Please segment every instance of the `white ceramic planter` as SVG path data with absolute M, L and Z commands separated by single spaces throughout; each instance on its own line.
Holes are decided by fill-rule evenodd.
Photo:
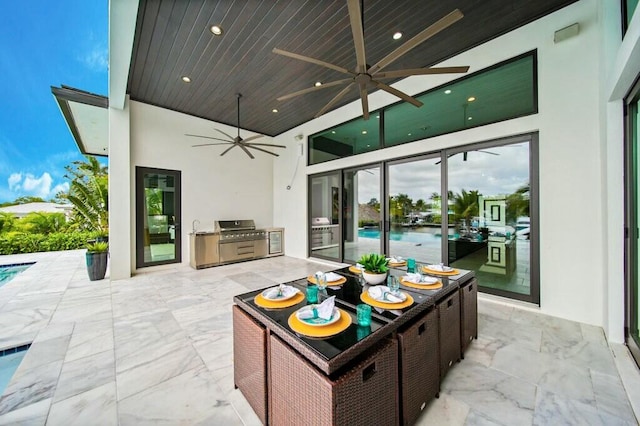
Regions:
M 363 277 L 366 282 L 371 285 L 375 285 L 379 284 L 384 283 L 387 277 L 387 273 L 378 274 L 370 273 L 366 271 L 363 271 Z

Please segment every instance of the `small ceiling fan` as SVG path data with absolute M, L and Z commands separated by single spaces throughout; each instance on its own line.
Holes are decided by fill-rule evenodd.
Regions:
M 252 149 L 264 152 L 276 156 L 280 155 L 258 147 L 258 146 L 262 146 L 276 148 L 285 148 L 287 146 L 263 143 L 250 143 L 248 142 L 262 137 L 265 135 L 256 135 L 243 139 L 240 135 L 240 98 L 243 96 L 239 93 L 236 95 L 237 99 L 237 130 L 238 134 L 235 138 L 219 129 L 215 128 L 213 129 L 215 130 L 228 138 L 228 140 L 214 137 L 190 134 L 184 134 L 187 136 L 222 141 L 217 143 L 209 143 L 192 145 L 192 147 L 196 147 L 220 145 L 230 144 L 232 145 L 221 153 L 220 156 L 224 155 L 232 149 L 239 146 L 251 159 L 255 158 L 249 150 Z
M 421 75 L 453 73 L 464 73 L 468 71 L 469 66 L 437 67 L 432 67 L 381 72 L 382 69 L 386 67 L 409 51 L 459 20 L 464 16 L 460 10 L 456 9 L 419 33 L 372 66 L 367 65 L 364 42 L 363 21 L 361 11 L 360 0 L 347 0 L 350 22 L 355 46 L 356 60 L 357 65 L 354 71 L 317 59 L 275 48 L 272 51 L 277 54 L 319 65 L 349 75 L 349 78 L 334 81 L 295 92 L 277 98 L 278 102 L 304 94 L 331 87 L 347 84 L 338 94 L 315 115 L 316 118 L 328 111 L 341 99 L 345 96 L 353 85 L 357 85 L 360 95 L 364 119 L 368 120 L 369 116 L 368 99 L 368 87 L 373 86 L 396 96 L 418 107 L 422 107 L 423 103 L 401 91 L 394 88 L 379 80 Z

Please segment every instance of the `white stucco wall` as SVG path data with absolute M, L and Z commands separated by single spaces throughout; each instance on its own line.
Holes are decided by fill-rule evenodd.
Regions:
M 600 105 L 603 70 L 600 66 L 603 25 L 601 0 L 582 0 L 553 14 L 446 61 L 444 65 L 470 65 L 472 72 L 537 48 L 539 110 L 537 114 L 356 156 L 308 167 L 292 151 L 274 162 L 274 222 L 293 227 L 299 231 L 286 233 L 287 255 L 305 258 L 307 251 L 306 175 L 408 155 L 539 130 L 540 245 L 541 311 L 552 315 L 596 325 L 604 325 L 606 282 L 603 278 L 610 277 L 620 286 L 622 270 L 608 270 L 604 247 L 612 230 L 603 225 L 604 212 L 607 207 L 607 193 L 603 181 L 608 163 L 602 161 L 604 127 L 606 115 Z M 352 103 L 275 138 L 276 143 L 290 142 L 296 134 L 309 135 L 361 115 L 360 103 Z M 394 86 L 410 94 L 416 94 L 454 79 L 456 76 L 423 76 L 407 78 Z M 553 40 L 554 32 L 576 22 L 580 24 L 580 35 L 555 44 Z M 375 93 L 368 98 L 372 110 L 396 101 L 387 93 Z M 286 190 L 298 160 L 301 164 L 291 190 Z M 618 317 L 610 327 L 622 328 Z M 620 158 L 610 160 L 621 168 Z M 283 206 L 300 206 L 294 209 Z
M 240 148 L 234 148 L 223 156 L 219 155 L 228 146 L 216 146 L 193 148 L 193 144 L 206 143 L 207 139 L 198 139 L 185 136 L 185 133 L 216 136 L 215 127 L 231 135 L 236 135 L 236 128 L 137 102 L 131 101 L 131 168 L 132 184 L 135 177 L 135 167 L 140 166 L 181 171 L 182 187 L 182 263 L 189 263 L 189 235 L 194 220 L 200 220 L 199 230 L 213 230 L 214 220 L 243 219 L 254 219 L 257 227 L 272 227 L 273 199 L 273 163 L 272 156 L 256 152 L 253 161 Z M 135 192 L 132 185 L 131 194 L 131 223 L 135 223 Z M 131 235 L 132 253 L 131 264 L 135 266 L 135 232 Z M 241 136 L 245 138 L 254 134 L 241 131 Z M 266 136 L 260 140 L 269 143 L 272 139 Z

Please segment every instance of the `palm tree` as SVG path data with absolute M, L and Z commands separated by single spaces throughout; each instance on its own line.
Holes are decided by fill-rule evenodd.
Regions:
M 519 188 L 513 193 L 507 196 L 506 203 L 506 211 L 507 221 L 510 223 L 515 223 L 520 216 L 529 216 L 529 208 L 530 204 L 529 199 L 530 185 L 527 183 Z
M 453 194 L 453 209 L 456 217 L 456 221 L 464 219 L 469 223 L 474 216 L 478 216 L 479 210 L 478 199 L 480 195 L 478 190 L 472 190 L 468 192 L 463 188 L 459 194 Z
M 69 192 L 66 197 L 74 206 L 74 210 L 73 221 L 80 227 L 89 230 L 97 232 L 104 235 L 108 232 L 108 180 L 107 167 L 101 165 L 95 157 L 87 156 L 87 162 L 77 161 L 73 162 L 72 165 L 65 167 L 69 175 L 64 176 L 71 180 Z
M 31 212 L 22 219 L 20 221 L 21 225 L 28 229 L 32 233 L 48 234 L 55 232 L 59 232 L 66 227 L 65 215 L 61 213 Z

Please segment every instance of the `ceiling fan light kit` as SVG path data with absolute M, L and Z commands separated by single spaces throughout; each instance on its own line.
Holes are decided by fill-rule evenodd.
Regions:
M 354 85 L 359 91 L 364 120 L 369 120 L 368 91 L 371 87 L 382 90 L 418 107 L 424 105 L 420 101 L 399 90 L 379 81 L 385 79 L 394 79 L 418 75 L 458 73 L 467 73 L 469 66 L 439 67 L 431 67 L 399 70 L 384 72 L 382 70 L 411 50 L 464 17 L 460 10 L 456 9 L 423 30 L 372 66 L 367 65 L 360 0 L 347 0 L 350 23 L 355 47 L 356 59 L 356 67 L 354 71 L 317 59 L 276 48 L 273 49 L 273 53 L 314 64 L 337 71 L 343 74 L 349 75 L 349 78 L 328 82 L 281 96 L 276 100 L 283 101 L 301 95 L 336 86 L 348 84 L 339 92 L 316 114 L 315 119 L 328 111 L 346 95 Z
M 256 157 L 248 150 L 251 149 L 259 151 L 278 157 L 280 155 L 259 147 L 260 146 L 275 148 L 287 148 L 283 145 L 279 145 L 263 143 L 255 143 L 250 141 L 263 137 L 265 135 L 256 135 L 243 139 L 240 135 L 240 98 L 243 96 L 239 93 L 236 94 L 237 102 L 237 135 L 235 138 L 219 129 L 215 128 L 215 130 L 228 138 L 229 139 L 222 139 L 208 136 L 191 134 L 185 134 L 185 136 L 216 140 L 221 142 L 198 144 L 192 145 L 192 147 L 197 147 L 221 145 L 230 144 L 231 146 L 224 150 L 219 156 L 223 156 L 232 149 L 239 146 L 252 160 Z

